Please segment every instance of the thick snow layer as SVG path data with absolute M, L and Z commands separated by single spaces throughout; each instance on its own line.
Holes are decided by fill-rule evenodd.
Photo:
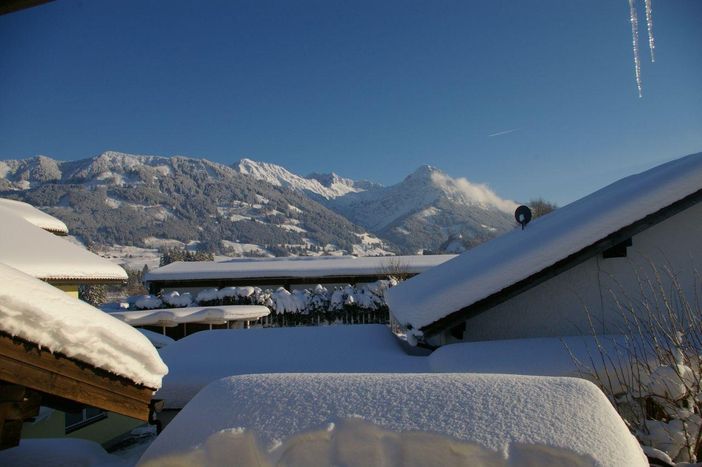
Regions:
M 165 335 L 145 329 L 139 328 L 138 331 L 144 335 L 151 343 L 155 348 L 160 349 L 165 347 L 175 342 L 175 340 Z
M 37 278 L 52 281 L 68 280 L 72 281 L 91 280 L 99 281 L 104 280 L 127 280 L 127 274 L 121 267 L 86 250 L 64 239 L 50 233 L 28 222 L 21 217 L 8 211 L 0 211 L 0 219 L 2 223 L 2 240 L 0 244 L 0 262 L 4 263 Z
M 153 309 L 161 307 L 163 303 L 161 299 L 155 296 L 149 295 L 144 295 L 137 298 L 134 303 L 137 308 L 144 309 Z
M 162 299 L 164 303 L 173 307 L 189 307 L 193 302 L 193 298 L 190 292 L 186 292 L 181 294 L 177 291 L 170 291 L 162 294 Z
M 130 326 L 83 302 L 73 298 L 56 288 L 10 267 L 0 263 L 0 327 L 1 331 L 94 366 L 128 378 L 137 383 L 153 388 L 160 388 L 162 377 L 169 371 L 147 338 Z
M 426 372 L 426 359 L 406 355 L 395 337 L 385 325 L 354 325 L 347 326 L 272 328 L 237 330 L 218 330 L 195 333 L 163 349 L 161 355 L 170 370 L 157 396 L 165 401 L 167 408 L 181 408 L 202 388 L 213 381 L 226 376 L 245 374 L 302 372 L 331 373 Z
M 255 258 L 233 259 L 225 261 L 175 262 L 147 273 L 145 277 L 145 281 L 181 280 L 196 279 L 220 279 L 278 277 L 326 277 L 356 275 L 375 275 L 397 271 L 415 274 L 425 271 L 456 257 L 456 255 L 419 255 L 417 256 L 360 257 L 351 256 L 321 257 L 267 258 L 259 259 Z
M 36 467 L 86 467 L 90 466 L 113 467 L 129 467 L 129 463 L 119 457 L 109 454 L 97 442 L 81 439 L 60 438 L 62 439 L 22 439 L 19 446 L 0 451 L 0 465 L 9 466 Z
M 10 199 L 0 198 L 0 217 L 8 211 L 19 216 L 34 225 L 40 228 L 51 232 L 65 235 L 68 234 L 68 229 L 65 223 L 58 219 L 38 209 L 27 203 Z
M 391 289 L 387 295 L 387 302 L 394 316 L 403 324 L 420 329 L 464 307 L 468 306 L 528 277 L 611 234 L 697 191 L 702 189 L 702 153 L 697 153 L 662 165 L 645 172 L 625 178 L 532 222 L 523 230 L 517 229 L 468 251 L 454 259 L 427 271 Z
M 141 458 L 140 465 L 225 465 L 236 459 L 241 465 L 282 465 L 413 466 L 434 465 L 521 466 L 527 465 L 612 466 L 632 467 L 648 465 L 639 445 L 602 392 L 589 382 L 579 379 L 497 375 L 442 374 L 274 374 L 227 377 L 212 383 L 195 397 L 168 426 Z
M 597 376 L 602 381 L 609 381 L 607 374 L 615 369 L 623 382 L 632 381 L 629 353 L 627 349 L 633 347 L 624 336 L 604 335 L 606 336 L 571 336 L 559 338 L 536 338 L 456 343 L 440 347 L 427 357 L 429 371 L 440 373 L 480 373 L 583 377 L 594 381 Z M 623 389 L 618 379 L 614 378 L 611 389 L 616 393 Z M 641 353 L 644 346 L 634 346 L 639 352 L 636 356 L 639 360 L 643 358 Z M 657 357 L 650 355 L 649 365 L 657 364 Z
M 179 324 L 188 323 L 223 324 L 229 321 L 254 320 L 270 314 L 270 310 L 264 306 L 252 305 L 229 305 L 225 306 L 171 308 L 136 311 L 112 312 L 110 315 L 133 326 L 174 326 Z

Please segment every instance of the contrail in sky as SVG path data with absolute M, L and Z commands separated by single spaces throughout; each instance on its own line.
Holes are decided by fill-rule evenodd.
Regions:
M 519 130 L 519 128 L 513 128 L 515 129 L 511 129 L 494 133 L 493 134 L 489 134 L 488 137 L 493 137 L 500 136 L 508 134 L 515 132 Z

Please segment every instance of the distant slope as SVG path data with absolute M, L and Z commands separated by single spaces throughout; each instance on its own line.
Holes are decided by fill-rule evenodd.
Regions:
M 333 173 L 329 174 L 320 174 L 314 173 L 307 177 L 297 175 L 278 165 L 254 161 L 250 159 L 242 159 L 232 167 L 239 173 L 268 183 L 275 186 L 281 186 L 317 198 L 330 199 L 350 193 L 362 191 L 379 186 L 368 182 L 356 182 L 352 180 L 340 177 Z
M 147 246 L 145 240 L 152 238 L 172 239 L 187 243 L 197 240 L 205 249 L 225 253 L 228 242 L 259 245 L 275 254 L 295 253 L 318 254 L 324 249 L 359 254 L 377 254 L 386 252 L 381 241 L 303 194 L 284 187 L 261 182 L 230 167 L 205 160 L 181 157 L 138 156 L 114 152 L 107 152 L 94 158 L 64 162 L 41 156 L 23 160 L 0 161 L 0 196 L 20 199 L 41 207 L 65 221 L 72 233 L 88 243 Z
M 449 238 L 462 239 L 464 250 L 514 227 L 512 214 L 517 204 L 500 198 L 486 186 L 473 184 L 464 179 L 455 179 L 430 166 L 423 166 L 395 185 L 366 192 L 351 193 L 326 201 L 327 206 L 370 231 L 402 247 L 404 251 L 416 252 L 422 250 L 439 251 Z M 454 243 L 453 251 L 459 250 Z

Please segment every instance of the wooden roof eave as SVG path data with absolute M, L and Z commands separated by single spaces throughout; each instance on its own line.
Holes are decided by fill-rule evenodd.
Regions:
M 43 229 L 57 236 L 62 237 L 66 237 L 68 236 L 68 232 L 64 230 L 60 229 L 45 228 Z
M 125 377 L 119 376 L 58 353 L 53 353 L 31 342 L 0 332 L 0 381 L 8 382 L 90 406 L 145 421 L 149 419 L 149 406 L 155 390 L 138 384 Z
M 336 275 L 314 276 L 272 276 L 250 277 L 236 277 L 228 278 L 223 275 L 219 277 L 186 279 L 188 278 L 156 278 L 144 281 L 147 285 L 151 285 L 162 288 L 169 287 L 228 286 L 252 286 L 265 285 L 290 284 L 312 285 L 323 284 L 356 283 L 387 279 L 390 274 L 384 273 L 374 273 L 372 274 Z M 410 276 L 417 275 L 410 272 Z
M 430 337 L 460 324 L 487 311 L 504 302 L 564 272 L 647 229 L 689 208 L 702 201 L 702 188 L 684 198 L 608 235 L 602 239 L 592 244 L 538 272 L 487 297 L 473 303 L 421 328 L 424 338 Z

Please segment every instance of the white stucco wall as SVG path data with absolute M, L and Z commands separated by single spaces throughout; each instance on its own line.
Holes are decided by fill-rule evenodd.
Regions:
M 641 287 L 651 289 L 649 283 L 657 284 L 652 265 L 662 271 L 661 277 L 668 289 L 671 283 L 664 269 L 668 268 L 676 277 L 689 297 L 694 301 L 695 289 L 701 298 L 700 275 L 702 273 L 702 202 L 664 221 L 635 236 L 625 258 L 603 258 L 599 255 L 466 322 L 466 327 L 463 339 L 467 341 L 592 334 L 586 309 L 592 318 L 597 333 L 616 333 L 622 329 L 621 313 L 615 300 L 626 303 L 639 301 L 642 295 Z M 429 340 L 434 345 L 445 344 L 456 340 L 446 333 Z

